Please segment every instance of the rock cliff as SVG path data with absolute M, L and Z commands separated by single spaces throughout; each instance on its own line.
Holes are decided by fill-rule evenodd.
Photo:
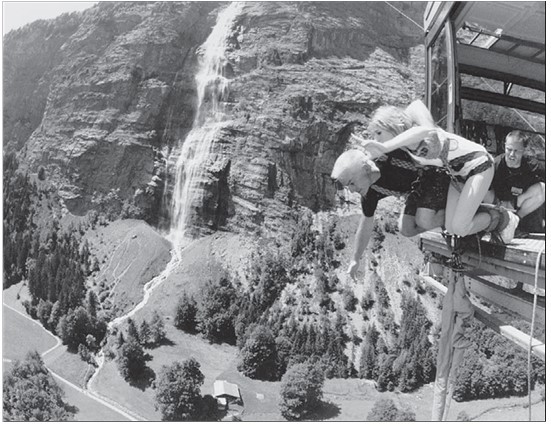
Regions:
M 44 166 L 47 180 L 54 184 L 71 213 L 82 214 L 98 205 L 97 199 L 113 194 L 153 213 L 149 220 L 162 223 L 169 214 L 168 207 L 174 180 L 174 160 L 180 145 L 192 126 L 196 103 L 195 78 L 198 50 L 216 21 L 217 14 L 227 3 L 207 2 L 101 3 L 83 13 L 64 15 L 56 20 L 36 22 L 6 35 L 4 42 L 4 148 L 17 150 L 25 168 L 32 173 Z M 207 178 L 201 183 L 208 195 L 195 203 L 196 221 L 201 229 L 256 229 L 259 225 L 280 233 L 290 213 L 301 205 L 317 212 L 334 206 L 334 193 L 329 176 L 335 158 L 344 150 L 354 126 L 360 131 L 373 109 L 384 104 L 403 105 L 422 95 L 423 65 L 422 31 L 383 2 L 246 2 L 230 33 L 226 75 L 231 79 L 228 107 L 232 120 L 217 136 L 207 167 Z M 424 3 L 402 2 L 393 4 L 418 23 L 421 19 Z

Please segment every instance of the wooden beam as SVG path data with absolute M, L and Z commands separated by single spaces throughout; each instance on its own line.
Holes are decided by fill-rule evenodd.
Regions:
M 530 284 L 534 282 L 534 276 L 535 268 L 531 266 L 526 266 L 522 264 L 513 264 L 513 263 L 483 256 L 479 257 L 478 255 L 467 252 L 461 256 L 461 261 L 466 265 L 475 269 L 482 269 L 490 273 L 500 275 L 518 281 Z M 447 257 L 451 257 L 451 253 L 444 243 L 438 243 L 432 240 L 422 239 L 422 248 L 427 250 Z M 543 289 L 545 288 L 545 269 L 540 269 L 538 273 L 538 286 Z
M 483 102 L 506 107 L 519 109 L 543 115 L 545 115 L 545 104 L 538 102 L 502 94 L 469 87 L 461 87 L 460 94 L 461 99 Z
M 464 272 L 465 280 L 469 291 L 497 305 L 501 308 L 519 315 L 528 321 L 531 321 L 533 309 L 533 295 L 528 295 L 528 297 L 524 297 L 520 295 L 514 294 L 514 290 L 506 289 L 483 278 L 472 272 Z M 536 307 L 536 323 L 545 327 L 545 306 L 541 303 L 542 299 L 539 298 L 540 303 Z
M 495 317 L 476 306 L 474 306 L 475 310 L 475 318 L 493 330 L 518 346 L 527 351 L 530 349 L 530 337 L 524 333 L 508 324 L 505 324 Z M 531 350 L 533 354 L 545 362 L 545 344 L 534 338 L 532 338 Z M 428 276 L 421 275 L 421 278 L 429 285 L 434 288 L 442 294 L 446 294 L 447 288 L 436 280 Z
M 462 44 L 457 44 L 457 60 L 460 71 L 463 66 L 475 67 L 486 72 L 486 76 L 490 78 L 490 74 L 497 72 L 513 76 L 517 76 L 518 79 L 524 79 L 527 81 L 538 82 L 544 88 L 541 90 L 545 91 L 545 84 L 546 80 L 545 69 L 545 64 L 539 64 L 523 59 L 511 57 L 505 54 L 485 49 L 479 47 Z

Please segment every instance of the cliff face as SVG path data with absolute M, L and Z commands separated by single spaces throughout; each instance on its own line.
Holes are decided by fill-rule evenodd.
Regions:
M 303 205 L 315 211 L 332 207 L 335 195 L 329 177 L 334 160 L 345 148 L 354 125 L 365 126 L 369 113 L 382 104 L 402 105 L 422 95 L 423 67 L 422 31 L 384 3 L 354 2 L 292 3 L 246 2 L 229 35 L 227 75 L 231 79 L 228 107 L 232 120 L 216 137 L 211 157 L 205 166 L 209 173 L 203 183 L 207 196 L 195 202 L 196 222 L 204 229 L 254 229 L 260 224 L 279 233 L 290 212 Z M 118 196 L 149 208 L 171 198 L 174 179 L 174 161 L 178 148 L 193 123 L 196 96 L 194 76 L 197 70 L 197 49 L 210 33 L 218 12 L 226 4 L 210 2 L 171 3 L 101 3 L 87 11 L 29 25 L 4 37 L 4 140 L 10 148 L 18 150 L 25 166 L 32 172 L 44 165 L 47 179 L 56 185 L 71 212 L 81 215 L 94 206 L 93 200 L 118 189 Z M 394 4 L 419 23 L 424 4 L 404 2 Z M 168 216 L 167 208 L 158 210 L 158 214 Z

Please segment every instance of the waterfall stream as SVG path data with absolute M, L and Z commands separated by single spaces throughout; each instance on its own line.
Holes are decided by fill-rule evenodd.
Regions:
M 192 130 L 188 134 L 182 145 L 180 154 L 176 164 L 176 181 L 171 206 L 171 229 L 169 238 L 176 246 L 180 246 L 185 233 L 192 220 L 192 207 L 203 192 L 201 184 L 205 177 L 208 159 L 213 141 L 221 128 L 229 122 L 225 109 L 225 102 L 228 96 L 229 81 L 224 74 L 227 63 L 225 55 L 227 47 L 227 37 L 235 19 L 241 10 L 242 6 L 239 2 L 233 2 L 219 14 L 217 22 L 210 35 L 200 49 L 199 70 L 196 76 L 197 90 L 197 107 Z
M 199 70 L 196 76 L 197 90 L 197 108 L 192 129 L 184 140 L 176 166 L 176 182 L 171 207 L 171 229 L 167 238 L 172 242 L 171 259 L 164 270 L 160 274 L 144 285 L 144 299 L 130 311 L 110 321 L 108 325 L 108 333 L 132 316 L 146 305 L 153 290 L 164 281 L 180 263 L 182 250 L 190 241 L 185 232 L 190 225 L 192 204 L 202 193 L 200 183 L 204 176 L 212 143 L 218 132 L 228 121 L 224 106 L 228 93 L 228 80 L 223 73 L 227 63 L 225 55 L 228 34 L 235 19 L 241 11 L 242 3 L 232 1 L 219 15 L 210 35 L 200 48 L 199 63 Z M 102 348 L 96 357 L 98 367 L 85 386 L 93 395 L 100 397 L 99 393 L 92 389 L 92 384 L 96 379 L 105 361 L 104 351 Z

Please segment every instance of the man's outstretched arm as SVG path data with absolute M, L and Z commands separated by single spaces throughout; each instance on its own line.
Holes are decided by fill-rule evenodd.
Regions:
M 355 280 L 360 260 L 364 252 L 368 245 L 373 228 L 374 222 L 374 216 L 368 217 L 362 215 L 355 236 L 354 242 L 352 259 L 349 266 L 347 273 Z

